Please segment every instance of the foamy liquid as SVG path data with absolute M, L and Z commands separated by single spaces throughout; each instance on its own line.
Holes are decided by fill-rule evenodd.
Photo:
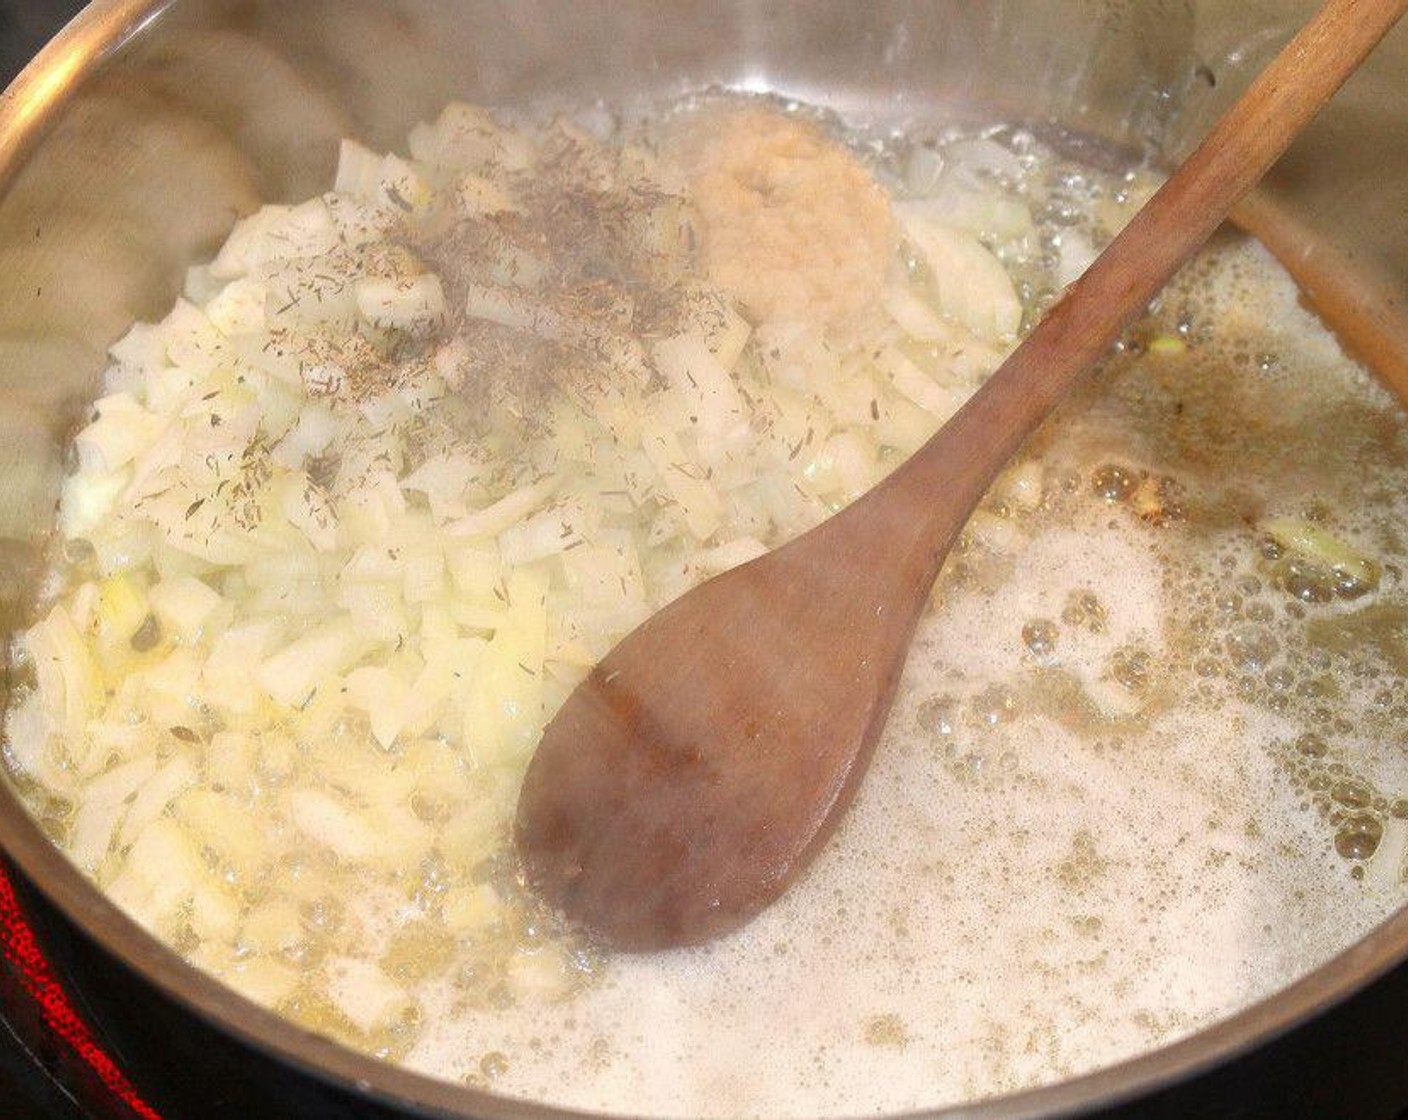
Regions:
M 941 608 L 923 622 L 885 738 L 849 816 L 803 881 L 743 931 L 710 946 L 668 953 L 609 958 L 602 981 L 561 1004 L 492 1012 L 461 1005 L 447 988 L 425 1000 L 425 1029 L 406 1065 L 562 1106 L 661 1116 L 863 1115 L 940 1106 L 1060 1080 L 1170 1042 L 1273 992 L 1354 941 L 1403 903 L 1402 821 L 1388 804 L 1408 787 L 1408 759 L 1385 732 L 1408 725 L 1382 694 L 1395 683 L 1388 658 L 1353 668 L 1302 639 L 1308 619 L 1347 616 L 1364 602 L 1300 606 L 1260 570 L 1254 532 L 1214 499 L 1219 487 L 1253 491 L 1257 507 L 1282 507 L 1369 490 L 1397 496 L 1392 510 L 1333 508 L 1341 531 L 1391 565 L 1390 527 L 1403 521 L 1408 472 L 1396 408 L 1298 304 L 1294 286 L 1259 245 L 1246 244 L 1206 257 L 1165 300 L 1164 318 L 1195 340 L 1176 376 L 1154 356 L 1125 359 L 1036 442 L 1049 493 L 1043 509 L 1018 522 L 1026 540 L 1005 552 L 974 547 L 950 564 Z M 1269 392 L 1288 395 L 1264 451 L 1209 446 L 1191 466 L 1166 456 L 1178 433 L 1162 429 L 1177 398 L 1223 400 L 1229 413 Z M 1374 857 L 1347 861 L 1335 848 L 1336 805 L 1315 790 L 1320 765 L 1370 783 L 1385 831 Z M 1155 525 L 1092 492 L 1091 473 L 1107 462 L 1178 476 L 1189 513 Z M 1300 459 L 1319 491 L 1300 493 L 1304 476 L 1279 470 L 1286 424 L 1303 424 Z M 1310 728 L 1326 734 L 1330 755 L 1306 770 L 1290 746 Z M 1337 431 L 1341 453 L 1317 437 L 1316 417 L 1353 415 L 1363 427 Z M 1275 649 L 1260 662 L 1231 636 L 1252 626 L 1270 635 Z M 1031 649 L 1023 628 L 1037 619 L 1055 628 L 1054 647 Z M 1117 682 L 1134 653 L 1147 668 L 1133 690 Z M 1398 603 L 1403 595 L 1391 566 L 1376 597 Z M 1342 693 L 1328 701 L 1309 686 L 1331 673 Z M 1104 619 L 1071 610 L 1091 594 Z

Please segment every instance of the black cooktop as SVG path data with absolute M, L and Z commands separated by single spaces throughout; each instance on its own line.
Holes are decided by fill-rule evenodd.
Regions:
M 27 919 L 25 906 L 9 878 L 9 867 L 0 863 L 0 1116 L 14 1120 L 87 1120 L 91 1118 L 157 1116 L 145 1111 L 139 1095 L 128 1083 L 104 1042 L 90 1029 L 46 956 Z M 6 86 L 38 50 L 84 5 L 76 0 L 0 0 L 0 86 Z
M 1 84 L 6 85 L 53 34 L 77 13 L 84 5 L 76 0 L 0 0 L 0 74 Z

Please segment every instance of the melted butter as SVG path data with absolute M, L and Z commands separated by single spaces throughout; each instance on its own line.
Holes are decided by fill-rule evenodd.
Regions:
M 1044 474 L 1041 503 L 1025 511 L 995 494 L 986 508 L 1020 530 L 1003 548 L 970 541 L 944 572 L 936 611 L 922 623 L 886 736 L 853 810 L 814 868 L 785 899 L 736 936 L 692 951 L 607 960 L 604 982 L 556 1008 L 454 1023 L 437 1017 L 406 1060 L 445 1073 L 483 1036 L 519 1056 L 495 1088 L 572 1105 L 654 1113 L 810 1115 L 932 1107 L 1052 1082 L 1161 1046 L 1275 991 L 1348 945 L 1403 903 L 1407 709 L 1401 696 L 1405 593 L 1400 583 L 1408 448 L 1398 407 L 1299 304 L 1295 287 L 1260 245 L 1241 239 L 1219 242 L 1183 274 L 1113 360 L 1042 432 L 1028 452 Z M 1255 523 L 1271 513 L 1311 517 L 1385 564 L 1383 584 L 1370 596 L 1309 596 L 1275 564 Z M 532 1037 L 558 1040 L 535 1052 Z

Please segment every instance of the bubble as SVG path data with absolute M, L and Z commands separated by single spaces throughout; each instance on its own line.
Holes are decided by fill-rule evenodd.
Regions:
M 1342 599 L 1353 600 L 1359 598 L 1373 590 L 1373 584 L 1367 580 L 1363 580 L 1348 572 L 1336 571 L 1333 577 L 1333 592 Z
M 1092 488 L 1096 496 L 1108 502 L 1119 502 L 1128 499 L 1138 488 L 1140 480 L 1136 474 L 1123 466 L 1111 464 L 1097 468 L 1092 477 Z
M 1207 657 L 1197 659 L 1194 665 L 1194 672 L 1199 676 L 1206 679 L 1214 678 L 1220 674 L 1220 665 L 1215 659 Z
M 1108 627 L 1108 611 L 1094 591 L 1074 591 L 1069 595 L 1061 616 L 1062 621 L 1070 625 L 1078 626 L 1096 634 L 1104 633 Z
M 1369 813 L 1358 813 L 1346 819 L 1335 835 L 1334 845 L 1337 853 L 1345 859 L 1362 860 L 1367 859 L 1373 855 L 1382 839 L 1383 827 L 1378 818 Z
M 1306 757 L 1317 758 L 1323 758 L 1328 752 L 1328 744 L 1321 736 L 1313 732 L 1308 732 L 1301 735 L 1296 741 L 1295 746 L 1298 752 Z
M 1331 601 L 1336 593 L 1336 581 L 1332 572 L 1322 567 L 1308 563 L 1298 558 L 1290 558 L 1280 565 L 1274 575 L 1275 582 L 1283 591 L 1304 603 L 1325 603 Z
M 1033 656 L 1044 657 L 1053 654 L 1060 631 L 1055 624 L 1045 619 L 1035 619 L 1025 625 L 1022 631 L 1023 644 Z
M 878 1047 L 903 1048 L 908 1042 L 908 1034 L 903 1019 L 897 1014 L 891 1013 L 874 1016 L 867 1020 L 865 1027 L 865 1037 L 868 1044 Z
M 1219 614 L 1230 617 L 1236 617 L 1240 613 L 1242 606 L 1242 597 L 1234 592 L 1217 595 L 1214 605 Z
M 951 696 L 939 695 L 931 697 L 920 704 L 916 713 L 916 720 L 922 730 L 931 734 L 941 736 L 951 736 L 955 730 L 957 701 Z
M 1151 672 L 1152 660 L 1148 651 L 1140 646 L 1118 648 L 1112 655 L 1110 663 L 1110 675 L 1120 684 L 1131 692 L 1140 693 L 1147 689 Z
M 1372 792 L 1369 786 L 1361 780 L 1352 778 L 1343 780 L 1335 784 L 1331 791 L 1331 795 L 1338 804 L 1350 809 L 1359 809 L 1368 807 L 1372 798 Z
M 1245 616 L 1250 621 L 1261 623 L 1272 623 L 1275 618 L 1275 613 L 1271 605 L 1265 602 L 1253 602 L 1246 607 Z
M 1225 647 L 1235 667 L 1250 672 L 1263 670 L 1279 650 L 1279 643 L 1271 632 L 1264 626 L 1253 624 L 1246 624 L 1237 627 L 1227 636 Z
M 1011 721 L 1019 712 L 1019 704 L 1016 695 L 1011 688 L 1002 684 L 994 684 L 975 697 L 972 703 L 972 709 L 975 719 L 982 725 L 993 727 Z
M 1294 675 L 1288 668 L 1280 667 L 1269 670 L 1266 674 L 1266 682 L 1269 687 L 1277 692 L 1285 692 L 1291 688 L 1295 680 Z

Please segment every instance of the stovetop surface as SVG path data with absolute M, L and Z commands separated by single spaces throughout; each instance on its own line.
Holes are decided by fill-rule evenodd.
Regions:
M 15 899 L 7 880 L 0 880 L 0 934 L 5 956 L 0 963 L 0 1115 L 11 1120 L 94 1120 L 101 1115 L 106 1088 L 72 1065 L 86 1065 L 78 1053 L 54 1032 L 54 1016 L 64 1016 L 63 1006 L 43 1002 L 43 992 L 57 993 L 58 988 L 45 989 L 43 982 L 58 983 L 53 974 L 26 973 L 21 962 L 29 947 L 24 940 L 27 929 L 19 910 L 7 908 L 6 899 Z M 33 56 L 83 5 L 79 0 L 0 0 L 0 87 L 5 87 Z M 81 1022 L 71 1004 L 67 1004 L 75 1025 Z

